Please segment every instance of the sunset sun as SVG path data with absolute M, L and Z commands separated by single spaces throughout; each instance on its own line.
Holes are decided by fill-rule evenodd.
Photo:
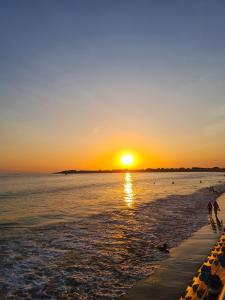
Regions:
M 121 158 L 121 163 L 125 166 L 131 166 L 133 164 L 134 160 L 134 156 L 130 154 L 124 154 L 126 155 L 122 155 Z

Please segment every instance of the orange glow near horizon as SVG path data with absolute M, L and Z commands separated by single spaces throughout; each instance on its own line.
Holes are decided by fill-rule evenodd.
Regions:
M 123 136 L 112 137 L 108 139 L 100 144 L 95 141 L 90 145 L 75 146 L 73 142 L 69 147 L 69 143 L 62 144 L 61 147 L 52 146 L 51 143 L 49 145 L 35 144 L 26 145 L 18 143 L 16 148 L 12 148 L 8 147 L 4 144 L 0 151 L 1 155 L 0 162 L 0 172 L 15 173 L 38 172 L 50 173 L 70 169 L 84 170 L 115 169 L 138 169 L 151 168 L 182 167 L 205 166 L 203 167 L 224 166 L 222 148 L 218 148 L 214 160 L 210 160 L 210 155 L 209 150 L 205 150 L 201 156 L 201 160 L 199 159 L 201 151 L 195 151 L 194 154 L 190 152 L 188 146 L 184 152 L 177 146 L 176 148 L 153 142 L 149 145 L 146 140 L 133 134 L 133 138 L 129 135 L 129 139 L 133 141 L 129 147 L 123 146 L 123 144 L 128 143 Z M 130 158 L 124 160 L 131 164 L 122 163 L 122 157 L 129 154 L 133 157 L 132 164 Z
M 2 28 L 7 27 L 1 36 L 1 47 L 4 53 L 0 58 L 4 80 L 0 80 L 0 173 L 50 173 L 66 170 L 113 170 L 117 169 L 133 170 L 151 168 L 225 167 L 225 124 L 224 49 L 225 37 L 222 33 L 222 25 L 225 21 L 225 13 L 223 1 L 212 1 L 203 8 L 199 3 L 184 9 L 183 5 L 175 5 L 176 1 L 168 1 L 168 12 L 158 25 L 161 14 L 161 5 L 156 1 L 145 1 L 140 5 L 138 1 L 127 1 L 130 5 L 121 4 L 120 8 L 115 0 L 102 8 L 102 1 L 96 1 L 95 9 L 90 13 L 86 1 L 69 1 L 67 5 L 62 1 L 52 9 L 51 1 L 46 3 L 44 14 L 41 1 L 37 1 L 37 6 L 31 13 L 26 2 L 20 7 L 21 12 L 13 8 L 4 0 L 4 13 L 1 18 Z M 125 154 L 133 155 L 133 161 L 129 158 L 120 159 Z M 201 47 L 209 50 L 199 52 Z M 204 26 L 199 26 L 199 19 Z M 193 22 L 188 21 L 193 17 Z

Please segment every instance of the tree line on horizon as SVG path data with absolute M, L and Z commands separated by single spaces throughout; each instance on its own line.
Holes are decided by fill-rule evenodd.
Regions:
M 56 174 L 66 174 L 64 175 L 72 174 L 101 173 L 115 173 L 134 172 L 225 172 L 225 168 L 217 167 L 206 168 L 202 167 L 195 167 L 187 168 L 182 167 L 178 168 L 155 168 L 135 169 L 122 169 L 102 170 L 103 169 L 95 170 L 64 170 L 59 172 L 53 173 Z

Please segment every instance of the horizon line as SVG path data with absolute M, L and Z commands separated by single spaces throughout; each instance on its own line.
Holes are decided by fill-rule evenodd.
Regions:
M 16 171 L 18 170 L 12 171 L 8 171 L 0 170 L 0 174 L 9 174 L 13 175 L 26 174 L 59 174 L 68 172 L 69 173 L 106 173 L 133 172 L 152 172 L 156 171 L 160 172 L 160 171 L 164 172 L 169 171 L 175 171 L 173 172 L 180 171 L 178 172 L 187 171 L 200 171 L 198 172 L 205 171 L 214 171 L 225 172 L 225 167 L 220 167 L 216 166 L 212 167 L 199 167 L 196 166 L 192 167 L 161 167 L 153 168 L 149 167 L 145 168 L 132 168 L 134 169 L 128 168 L 105 169 L 67 169 L 59 171 Z
M 205 172 L 225 172 L 225 167 L 219 167 L 215 166 L 216 167 L 193 167 L 187 168 L 183 167 L 173 168 L 175 167 L 169 168 L 151 168 L 131 169 L 127 168 L 111 169 L 102 169 L 90 170 L 86 169 L 82 170 L 78 169 L 69 169 L 57 172 L 52 173 L 55 174 L 71 174 L 90 173 L 115 173 L 134 172 Z

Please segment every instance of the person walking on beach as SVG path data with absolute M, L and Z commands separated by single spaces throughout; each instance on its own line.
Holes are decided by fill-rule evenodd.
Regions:
M 216 200 L 215 200 L 213 204 L 213 206 L 216 219 L 217 217 L 218 209 L 220 212 L 220 208 Z
M 213 207 L 211 202 L 209 200 L 208 206 L 207 204 L 208 212 L 208 213 L 211 218 L 212 214 L 212 211 Z

